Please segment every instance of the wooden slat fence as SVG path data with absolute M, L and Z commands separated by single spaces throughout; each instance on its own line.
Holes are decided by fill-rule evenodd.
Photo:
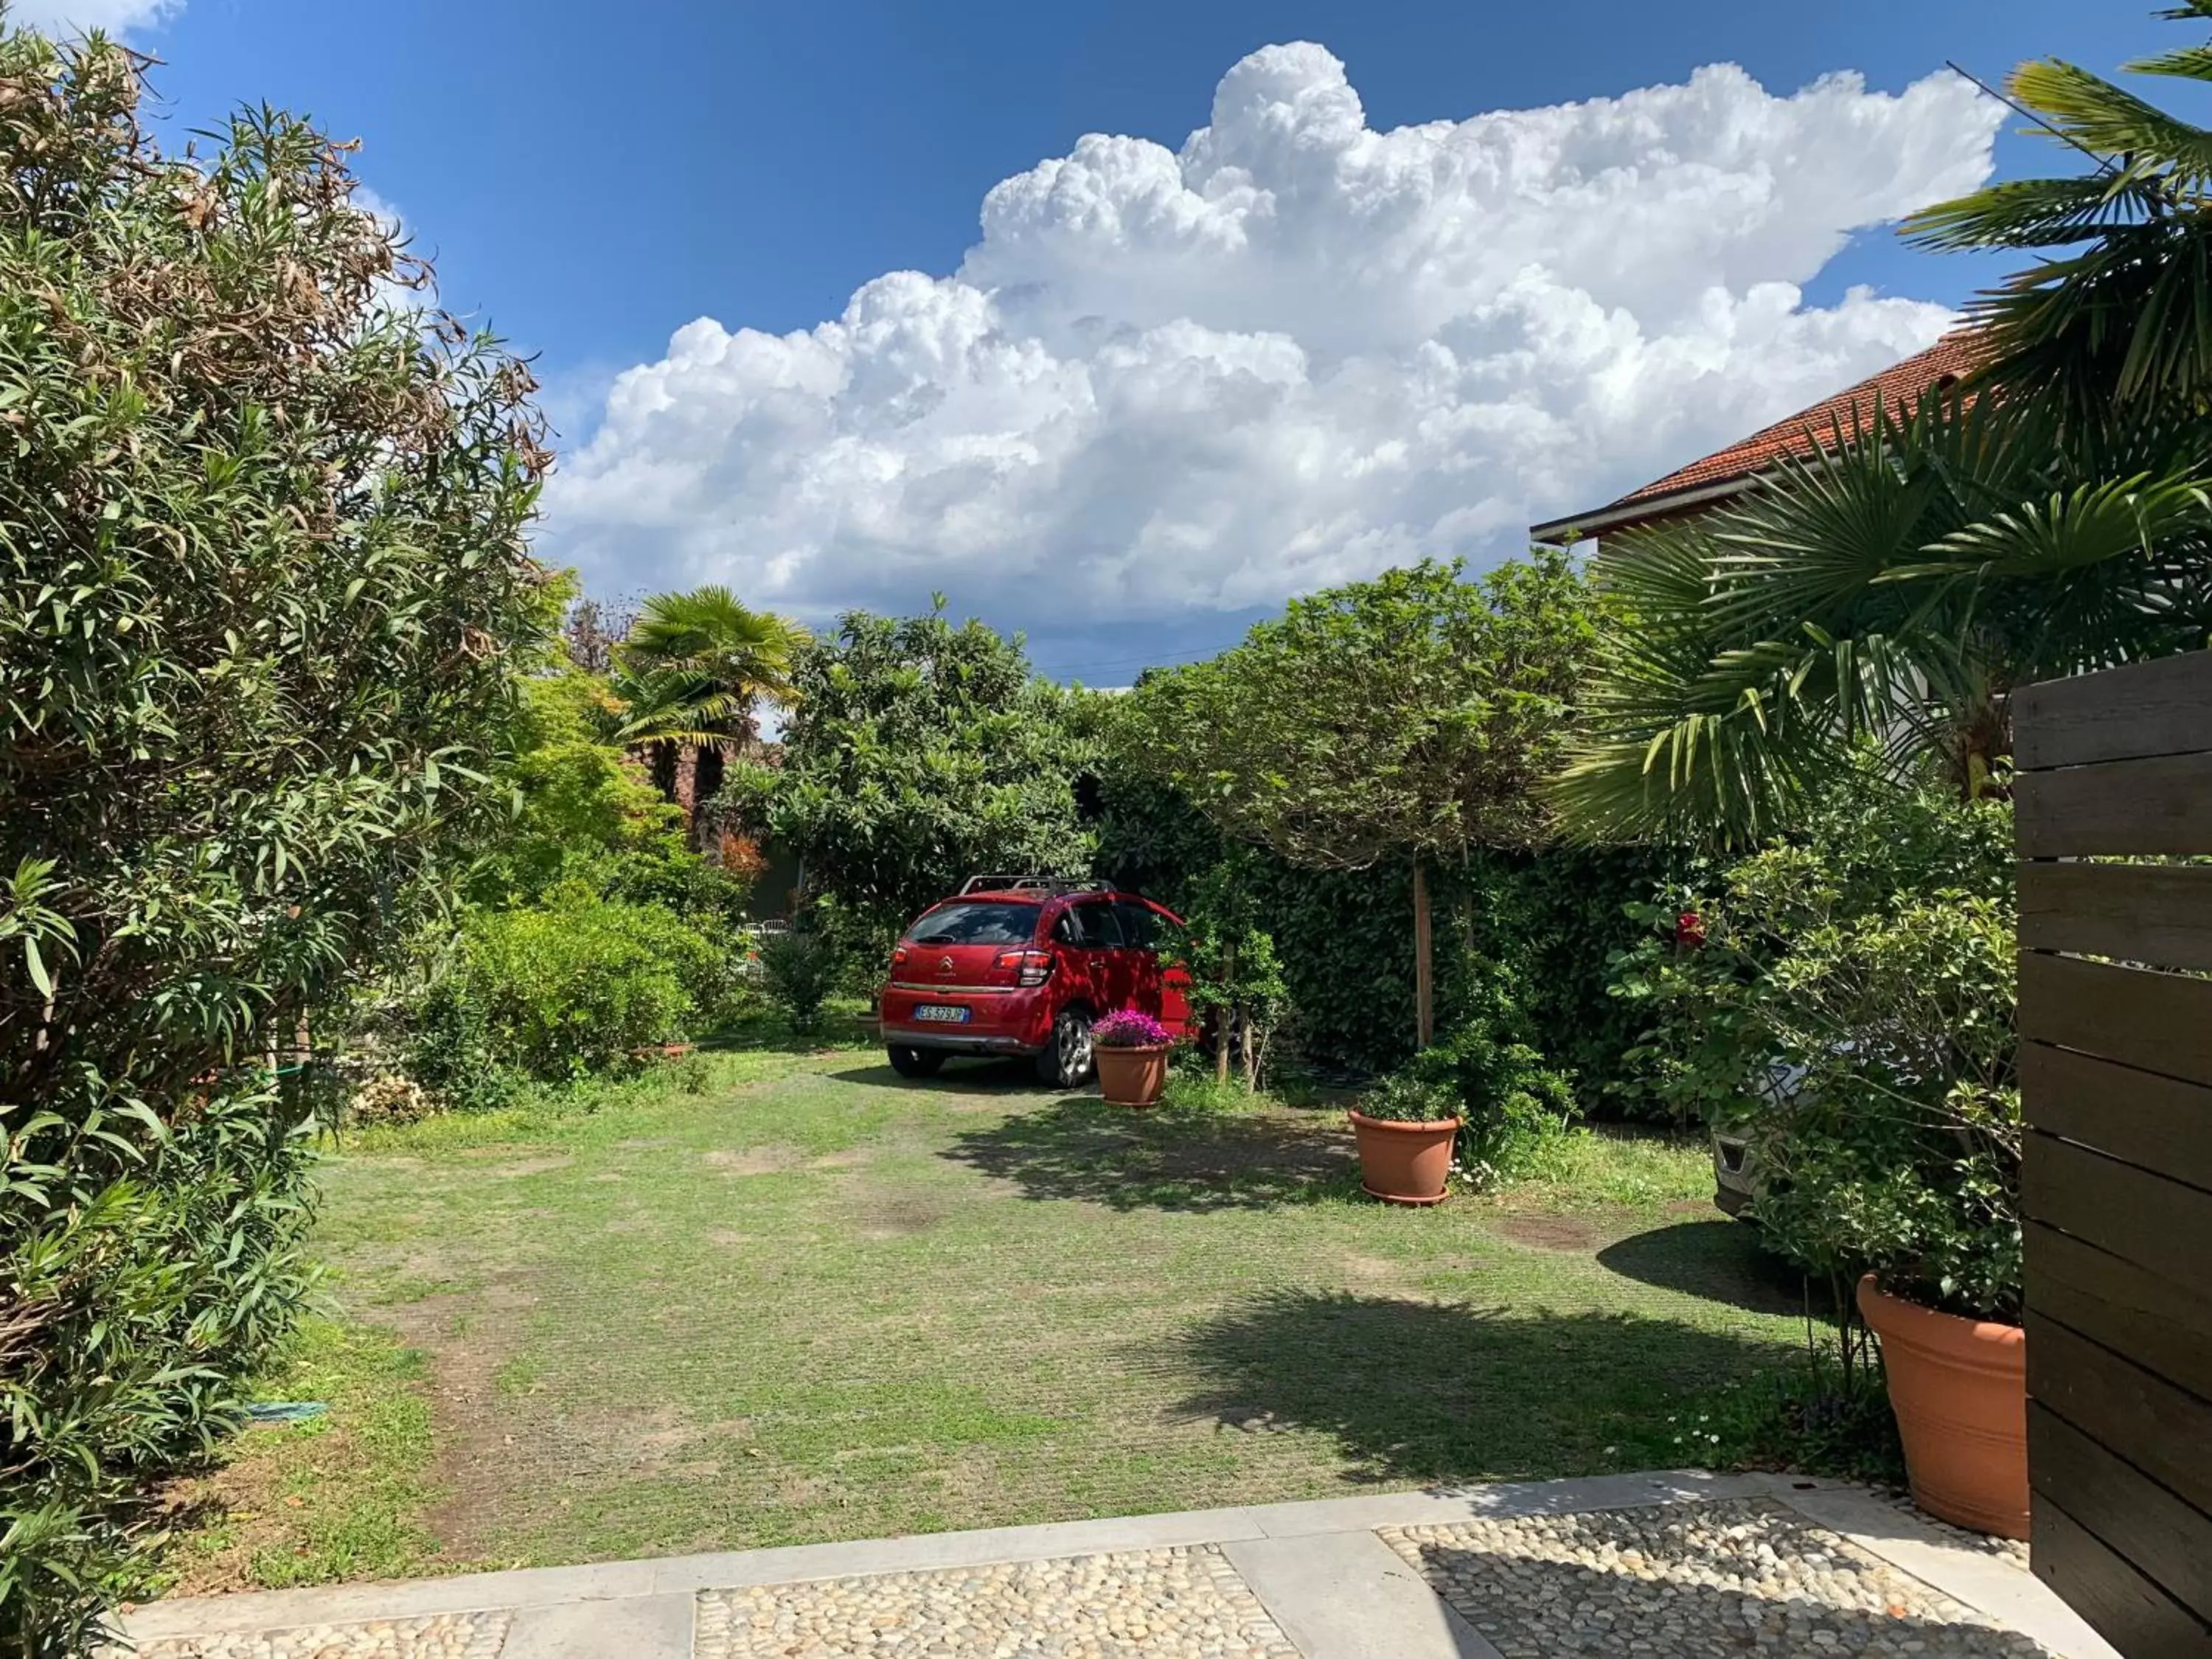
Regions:
M 2025 688 L 2014 701 L 2021 916 L 2020 1012 L 2026 1133 L 2022 1173 L 2033 1569 L 2130 1659 L 2212 1655 L 2212 866 L 2177 861 L 2212 855 L 2212 651 Z

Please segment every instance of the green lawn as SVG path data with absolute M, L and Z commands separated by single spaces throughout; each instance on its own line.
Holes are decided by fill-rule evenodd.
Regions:
M 592 1559 L 1335 1495 L 1379 1485 L 1547 1476 L 1696 1461 L 1668 1419 L 1686 1397 L 1786 1364 L 1802 1339 L 1793 1295 L 1706 1202 L 1710 1178 L 1698 1148 L 1583 1138 L 1516 1192 L 1408 1212 L 1359 1199 L 1337 1112 L 1174 1107 L 1142 1116 L 1040 1091 L 1013 1066 L 903 1083 L 871 1053 L 725 1055 L 692 1063 L 688 1090 L 660 1083 L 614 1094 L 599 1109 L 453 1119 L 359 1138 L 330 1162 L 320 1237 L 337 1313 L 269 1392 L 330 1399 L 331 1419 L 310 1429 L 249 1433 L 231 1468 L 198 1490 L 204 1529 L 177 1553 L 184 1588 Z

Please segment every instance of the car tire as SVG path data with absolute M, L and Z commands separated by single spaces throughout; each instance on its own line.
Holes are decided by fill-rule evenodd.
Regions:
M 888 1048 L 889 1063 L 895 1073 L 904 1078 L 926 1079 L 936 1075 L 941 1068 L 946 1057 L 942 1051 L 895 1045 Z
M 1039 1077 L 1048 1086 L 1063 1090 L 1079 1087 L 1091 1076 L 1093 1068 L 1089 1014 L 1079 1006 L 1063 1007 L 1055 1017 L 1050 1039 L 1036 1060 Z

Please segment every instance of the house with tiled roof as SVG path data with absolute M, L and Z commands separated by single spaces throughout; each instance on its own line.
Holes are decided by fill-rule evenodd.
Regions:
M 1911 410 L 1929 390 L 1952 385 L 1979 365 L 1980 341 L 1972 331 L 1960 328 L 1917 355 L 1727 447 L 1676 469 L 1606 505 L 1530 527 L 1533 541 L 1559 544 L 1571 538 L 1593 539 L 1711 509 L 1754 487 L 1761 475 L 1784 458 L 1810 455 L 1817 444 L 1832 444 L 1838 428 L 1848 438 L 1879 404 L 1894 413 Z

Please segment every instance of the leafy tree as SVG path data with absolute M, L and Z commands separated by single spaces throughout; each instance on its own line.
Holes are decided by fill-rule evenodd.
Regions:
M 1127 759 L 1152 769 L 1233 836 L 1265 845 L 1293 864 L 1350 871 L 1402 854 L 1413 859 L 1418 1039 L 1425 1045 L 1434 1031 L 1426 865 L 1477 844 L 1527 842 L 1544 828 L 1533 787 L 1556 763 L 1562 726 L 1595 633 L 1582 580 L 1565 555 L 1542 550 L 1470 583 L 1459 565 L 1429 562 L 1292 602 L 1284 617 L 1256 625 L 1242 645 L 1211 661 L 1146 676 L 1133 694 Z
M 1217 1082 L 1227 1083 L 1234 1057 L 1248 1091 L 1260 1086 L 1269 1040 L 1288 1007 L 1289 988 L 1274 939 L 1263 925 L 1262 877 L 1252 848 L 1233 846 L 1212 866 L 1194 877 L 1186 909 L 1182 957 L 1191 978 L 1188 998 L 1194 1011 L 1210 1017 L 1214 1035 Z
M 602 898 L 667 907 L 704 926 L 740 919 L 751 875 L 709 863 L 690 848 L 681 810 L 664 799 L 626 749 L 605 735 L 608 713 L 618 702 L 605 678 L 573 669 L 534 676 L 524 683 L 512 757 L 499 773 L 513 787 L 516 815 L 471 878 L 467 894 L 477 904 L 498 908 L 529 905 L 585 891 Z
M 2014 91 L 2099 166 L 2081 177 L 2008 182 L 1923 212 L 1910 228 L 1934 247 L 2015 247 L 2038 261 L 1971 307 L 1988 343 L 1985 368 L 1905 416 L 1886 410 L 1856 435 L 1835 430 L 1812 459 L 1783 465 L 1769 486 L 1728 510 L 1636 533 L 1601 550 L 1595 576 L 1626 622 L 1608 633 L 1591 691 L 1589 729 L 1554 792 L 1569 825 L 1589 837 L 1698 836 L 1746 845 L 1799 817 L 1861 738 L 1880 741 L 1900 780 L 1941 764 L 1965 799 L 1990 789 L 2010 750 L 2006 696 L 2017 684 L 2204 645 L 2212 631 L 2212 136 L 2069 64 L 2024 65 Z M 2212 51 L 2195 46 L 2132 65 L 2145 73 L 2212 80 Z M 2172 16 L 2212 19 L 2212 0 L 2193 0 Z
M 973 619 L 955 627 L 939 605 L 927 614 L 901 620 L 849 612 L 832 638 L 807 642 L 797 651 L 791 680 L 795 702 L 778 766 L 744 761 L 732 767 L 723 796 L 805 861 L 809 890 L 829 896 L 881 927 L 897 925 L 979 872 L 1080 873 L 1088 866 L 1092 839 L 1079 820 L 1074 791 L 1087 751 L 1070 726 L 1070 694 L 1030 673 L 1022 646 Z
M 543 896 L 549 889 L 614 857 L 684 854 L 681 810 L 664 801 L 623 748 L 601 734 L 617 703 L 606 679 L 574 668 L 533 678 L 524 684 L 511 763 L 504 769 L 514 789 L 515 818 L 471 884 L 471 898 L 489 904 L 528 903 Z
M 543 651 L 558 598 L 524 542 L 547 457 L 526 366 L 441 314 L 392 307 L 390 285 L 428 276 L 351 198 L 343 149 L 300 120 L 259 107 L 240 113 L 198 160 L 163 156 L 139 126 L 140 59 L 98 35 L 70 47 L 3 27 L 0 29 L 0 1651 L 71 1652 L 88 1644 L 103 1603 L 134 1586 L 149 1484 L 238 1423 L 242 1378 L 283 1335 L 306 1287 L 296 1246 L 307 1202 L 299 1074 L 270 1064 L 302 1044 L 317 1011 L 421 928 L 457 883 L 471 844 L 505 819 L 507 793 L 489 774 L 514 718 L 517 667 Z

